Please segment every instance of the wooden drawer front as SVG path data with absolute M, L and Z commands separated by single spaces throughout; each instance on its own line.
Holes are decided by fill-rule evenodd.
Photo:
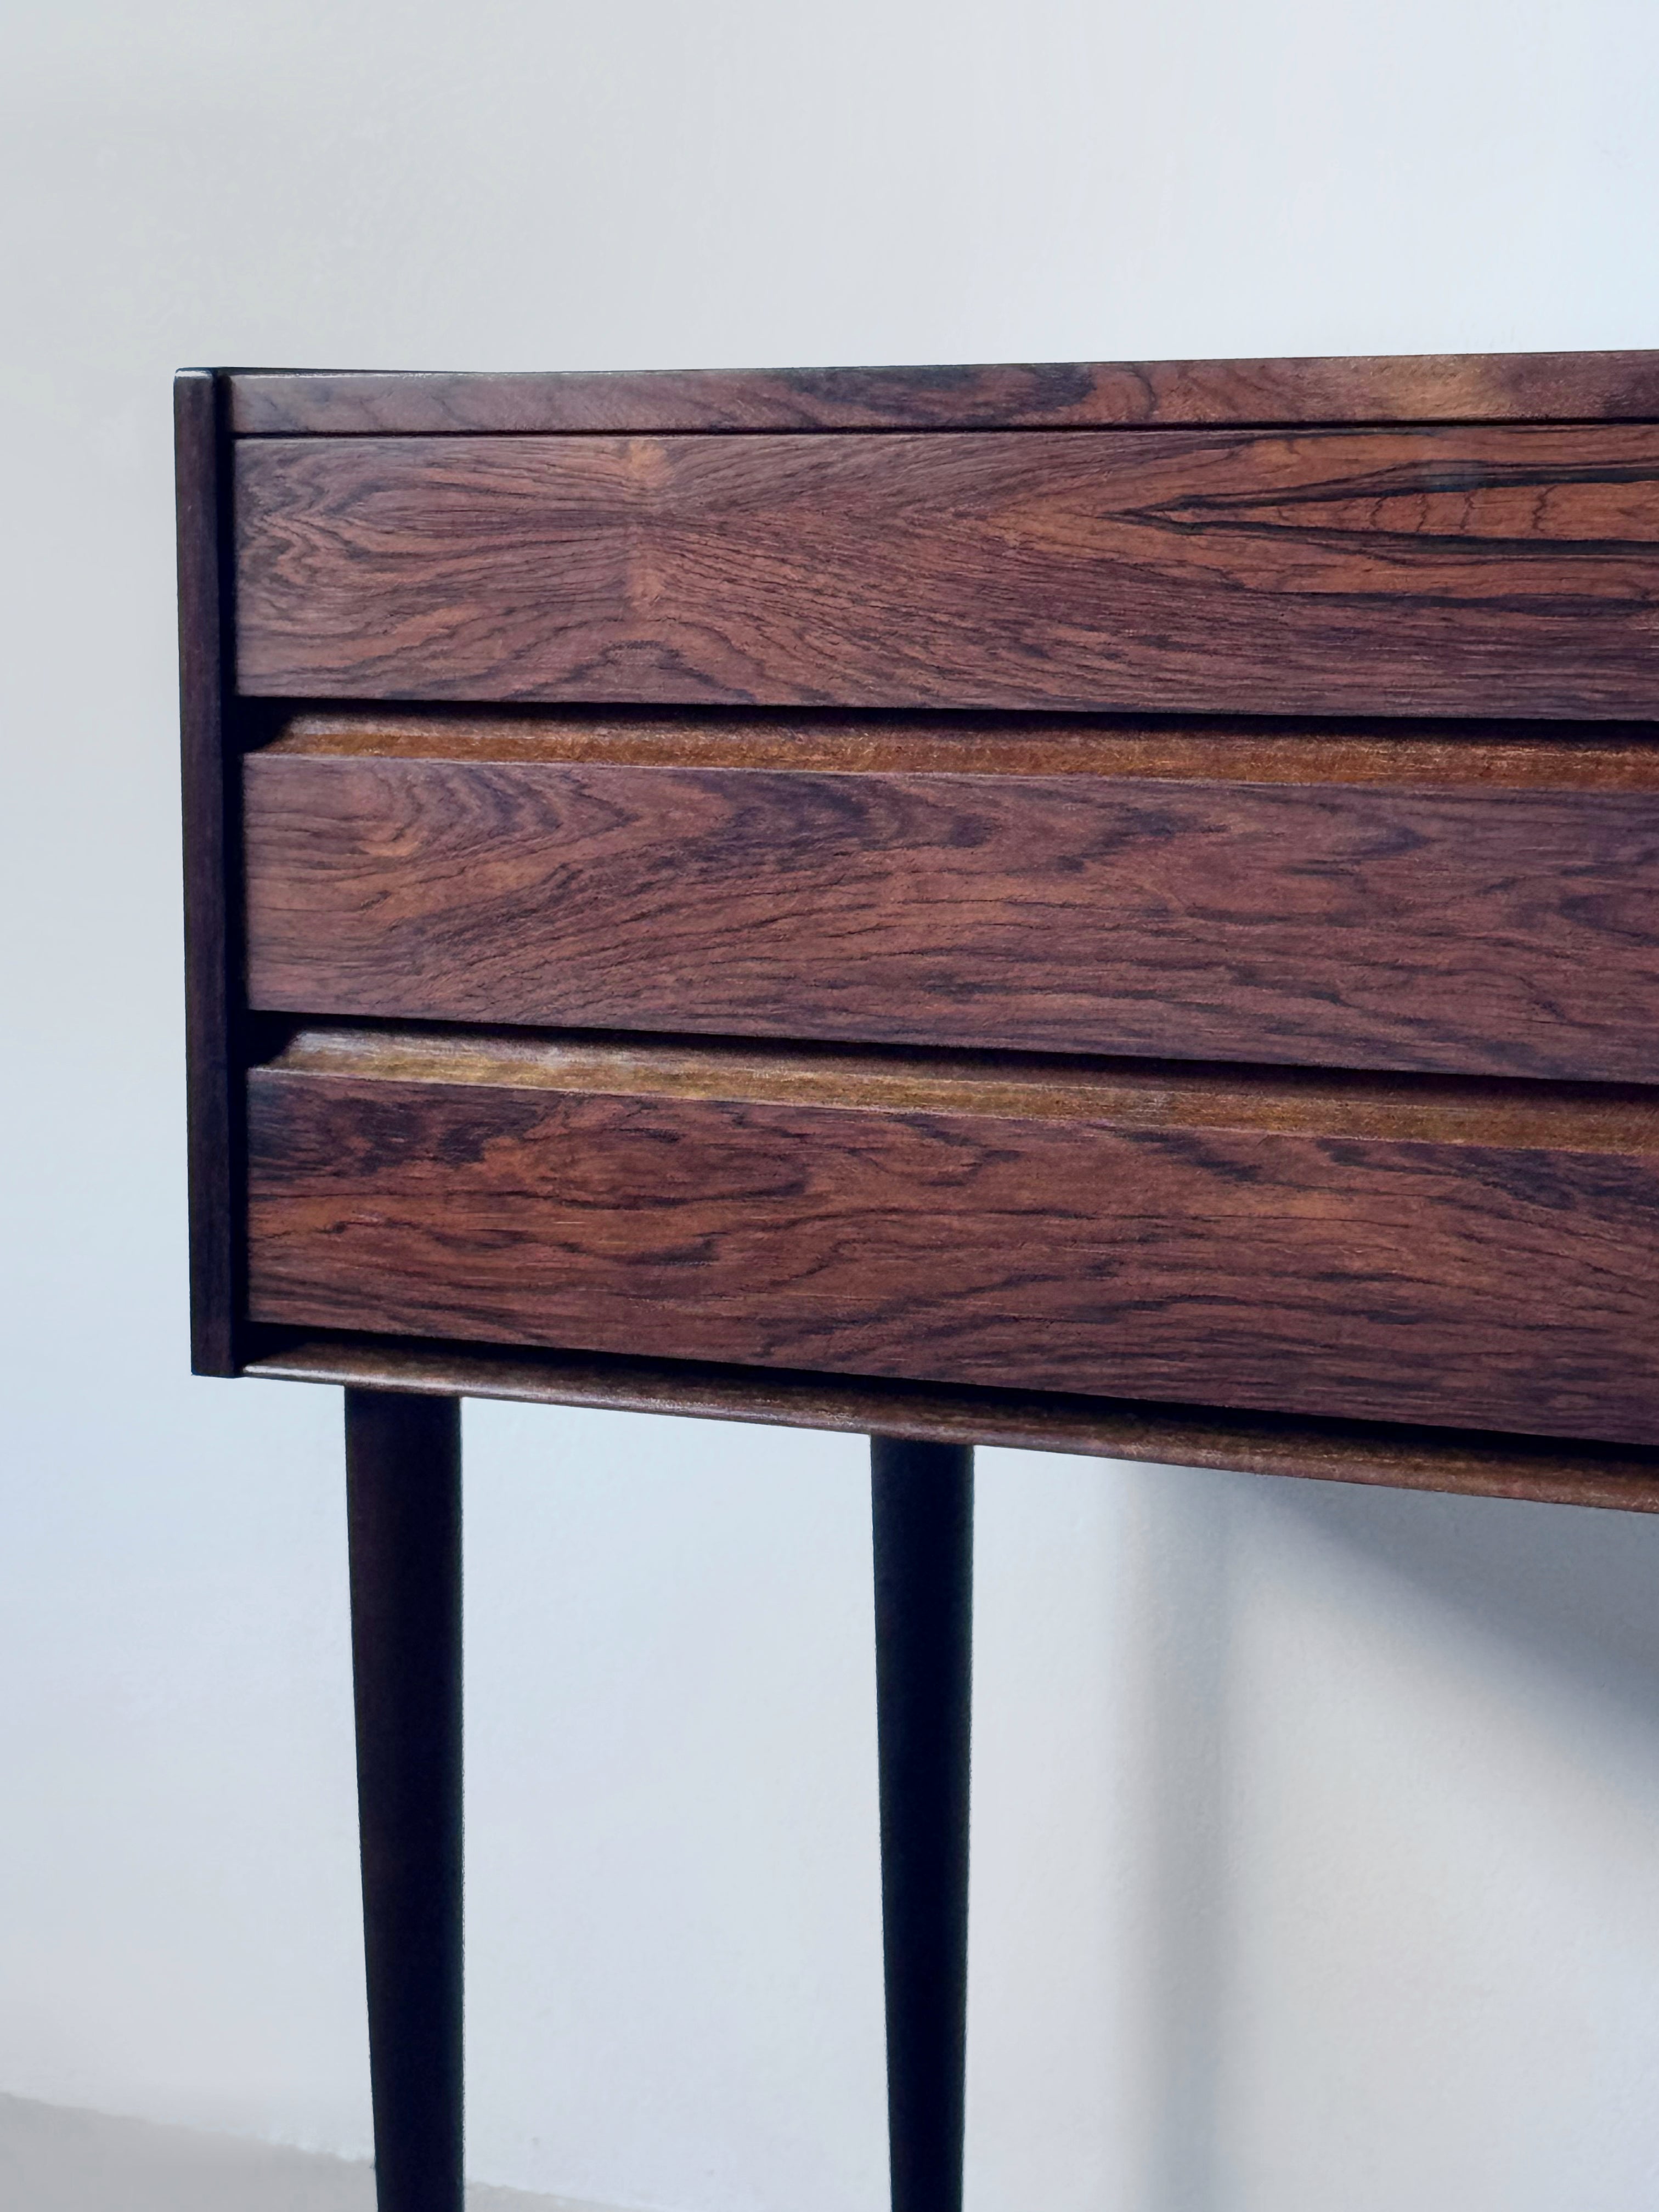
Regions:
M 1643 1096 L 1438 1082 L 1199 1077 L 1047 1064 L 580 1045 L 327 1030 L 303 1032 L 250 1077 L 250 1306 L 256 1321 L 1658 1443 L 1659 1107 Z
M 1627 426 L 1282 430 L 242 439 L 235 455 L 238 684 L 246 694 L 417 700 L 808 703 L 860 706 L 1574 717 L 1650 716 L 1659 705 L 1659 429 Z
M 246 763 L 248 986 L 255 1006 L 301 1013 L 1000 1048 L 1634 1080 L 1654 1073 L 1659 1018 L 1659 747 L 1064 732 L 1024 738 L 909 731 L 312 718 Z

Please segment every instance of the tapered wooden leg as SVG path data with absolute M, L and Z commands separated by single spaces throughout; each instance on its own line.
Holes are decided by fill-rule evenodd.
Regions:
M 966 2002 L 973 1479 L 971 1449 L 874 1437 L 872 1446 L 881 1846 L 892 2212 L 959 2212 L 962 2205 Z
M 345 1407 L 353 1658 L 371 2078 L 379 2212 L 462 2212 L 462 1870 L 460 1444 L 459 1400 L 348 1388 Z

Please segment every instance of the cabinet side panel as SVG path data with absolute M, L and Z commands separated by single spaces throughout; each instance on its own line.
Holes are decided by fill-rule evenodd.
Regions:
M 228 1376 L 237 1371 L 235 1334 L 239 1307 L 241 1154 L 240 1086 L 232 1080 L 238 969 L 237 927 L 228 887 L 235 861 L 237 809 L 234 764 L 227 743 L 228 523 L 228 474 L 219 380 L 210 371 L 185 371 L 174 386 L 184 840 L 190 1250 L 192 1366 L 199 1373 Z

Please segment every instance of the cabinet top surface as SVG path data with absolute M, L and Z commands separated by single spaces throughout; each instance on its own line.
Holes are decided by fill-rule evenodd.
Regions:
M 1480 422 L 1659 422 L 1659 350 L 1105 363 L 535 373 L 260 369 L 222 370 L 230 430 L 240 435 L 537 434 L 1149 428 Z

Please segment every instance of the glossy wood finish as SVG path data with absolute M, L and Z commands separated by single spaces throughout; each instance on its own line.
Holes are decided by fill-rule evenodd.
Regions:
M 1183 1070 L 576 1044 L 307 1031 L 251 1077 L 251 1313 L 255 1321 L 1155 1399 L 1659 1443 L 1659 1348 L 1650 1326 L 1659 1258 L 1659 1101 L 1655 1096 L 1382 1079 L 1197 1075 Z
M 232 892 L 239 871 L 240 803 L 236 751 L 230 743 L 228 461 L 222 386 L 211 371 L 185 371 L 174 380 L 174 403 L 185 890 L 186 1053 L 191 1352 L 195 1372 L 227 1376 L 237 1371 L 237 1323 L 243 1300 L 241 1256 L 243 1138 L 240 1081 L 240 903 Z
M 889 2129 L 891 2212 L 962 2212 L 969 1914 L 969 1828 L 974 1465 L 970 1449 L 878 1435 L 872 1438 L 872 1486 Z
M 460 2212 L 459 1393 L 864 1430 L 872 1434 L 892 2173 L 896 2212 L 960 2212 L 974 1443 L 1659 1511 L 1659 1088 L 1651 1084 L 1659 816 L 1659 355 L 553 377 L 226 374 L 179 388 L 198 1364 L 346 1385 L 365 1899 L 381 2212 Z
M 351 1386 L 345 1394 L 348 1520 L 363 1910 L 378 2212 L 463 2212 L 462 1591 L 459 1401 Z
M 1386 1423 L 1304 1419 L 992 1388 L 951 1387 L 571 1352 L 534 1352 L 290 1329 L 258 1330 L 244 1371 L 258 1377 L 663 1414 L 1058 1452 L 1143 1462 L 1639 1512 L 1659 1511 L 1659 1450 Z
M 1650 352 L 1614 352 L 994 366 L 531 374 L 235 371 L 229 379 L 234 430 L 252 434 L 493 433 L 934 429 L 1426 422 L 1659 420 L 1659 357 Z
M 1425 734 L 880 722 L 385 715 L 305 714 L 246 762 L 248 992 L 255 1007 L 347 1016 L 915 1043 L 1637 1081 L 1653 1074 L 1659 982 L 1659 751 L 1648 733 L 1548 741 L 1513 730 Z
M 804 1032 L 906 1046 L 932 1036 L 1047 1051 L 1100 1034 L 1121 1050 L 1598 1079 L 1651 1077 L 1643 1060 L 1652 738 L 1652 442 L 1659 419 L 1659 355 L 504 377 L 222 373 L 222 415 L 249 477 L 299 493 L 294 527 L 264 532 L 260 587 L 305 597 L 319 568 L 350 571 L 343 599 L 303 612 L 281 683 L 338 702 L 253 763 L 253 777 L 357 777 L 347 819 L 325 822 L 320 786 L 277 781 L 258 823 L 287 848 L 253 872 L 257 988 L 287 1011 L 630 1025 L 695 1018 L 786 1042 Z M 1200 1372 L 1216 1337 L 1191 1317 L 1186 1366 L 1211 1411 L 1048 1389 L 1005 1364 L 994 1386 L 788 1366 L 511 1345 L 477 1335 L 422 1351 L 383 1335 L 380 1356 L 420 1387 L 458 1360 L 487 1389 L 683 1391 L 767 1418 L 843 1419 L 854 1401 L 902 1419 L 1007 1421 L 1043 1433 L 1227 1437 L 1236 1464 L 1267 1465 L 1319 1416 L 1218 1410 Z M 1113 901 L 1072 898 L 1024 799 L 1047 779 L 1074 805 L 1091 774 L 1041 715 L 1005 728 L 994 771 L 979 753 L 981 673 L 1048 707 L 1082 669 L 1090 710 L 1154 677 L 1158 713 L 1189 702 L 1188 667 L 1217 685 L 1208 722 L 1115 729 L 1108 779 L 1184 802 L 1173 835 L 1116 848 L 1104 835 L 1072 855 Z M 1594 1096 L 1539 1091 L 1539 1142 L 1466 1143 L 1474 1118 L 1510 1115 L 1516 1092 L 1410 1080 L 1370 1089 L 1466 1115 L 1452 1165 L 1496 1150 L 1490 1183 L 1517 1223 L 1558 1206 L 1571 1254 L 1647 1151 L 1618 1138 L 1603 1187 L 1551 1115 L 1590 1111 Z M 440 756 L 458 817 L 438 832 L 423 734 L 341 742 L 380 676 L 428 657 L 485 734 Z M 1395 1293 L 1382 1213 L 1348 1234 L 1327 1183 L 1238 1177 L 1235 1194 L 1330 1239 L 1341 1270 L 1371 1255 L 1377 1284 L 1349 1300 L 1362 1333 Z M 1333 1466 L 1477 1486 L 1504 1479 L 1435 1431 L 1417 1457 L 1395 1399 L 1373 1433 L 1349 1403 Z M 549 639 L 571 659 L 556 749 L 521 709 L 514 753 L 473 693 L 479 665 L 519 686 Z M 1398 1374 L 1410 1400 L 1451 1419 L 1442 1389 L 1455 1353 L 1486 1382 L 1489 1278 L 1472 1261 L 1473 1297 Z M 1559 1303 L 1584 1353 L 1572 1389 L 1620 1423 L 1647 1384 L 1570 1282 Z M 417 997 L 385 996 L 356 865 L 386 862 L 394 815 L 407 867 L 374 908 Z M 1646 1264 L 1646 1212 L 1632 1211 L 1613 1240 L 1615 1299 Z M 240 1146 L 218 1146 L 233 1318 Z M 1063 636 L 1050 584 L 1055 565 L 1099 588 Z M 1279 1127 L 1334 1172 L 1352 1129 Z M 1008 888 L 1026 870 L 1066 928 L 1038 933 Z M 498 637 L 468 624 L 479 567 L 508 611 Z M 716 701 L 781 688 L 769 737 Z M 942 825 L 983 843 L 929 841 L 946 778 L 979 779 Z M 852 1097 L 781 1101 L 782 1109 L 867 1116 L 873 1077 Z M 514 454 L 527 444 L 573 495 L 551 509 Z M 228 929 L 242 907 L 231 822 L 216 877 Z M 653 875 L 653 831 L 667 785 L 675 870 Z M 499 867 L 484 899 L 472 806 L 489 813 Z M 881 799 L 841 811 L 838 880 L 816 851 L 836 801 Z M 1194 854 L 1231 860 L 1202 910 L 1193 896 Z M 233 1029 L 219 1075 L 230 1112 L 247 1046 Z M 301 879 L 336 926 L 326 946 L 294 902 Z M 440 714 L 437 696 L 369 716 L 410 725 Z M 687 1109 L 781 1110 L 777 1099 L 697 1099 Z M 647 923 L 658 933 L 660 973 L 629 948 Z M 1528 1198 L 1513 1188 L 1517 1152 L 1540 1163 Z M 542 619 L 575 576 L 574 619 Z M 1310 703 L 1333 669 L 1341 711 Z M 228 620 L 234 578 L 220 574 L 213 611 Z M 1521 723 L 1559 720 L 1565 750 Z M 370 660 L 354 659 L 355 592 Z M 898 750 L 887 707 L 912 715 Z M 241 971 L 222 963 L 228 1015 Z M 222 714 L 252 711 L 221 685 Z M 1352 719 L 1375 687 L 1379 720 Z
M 244 693 L 368 698 L 1236 713 L 1614 717 L 1651 714 L 1659 682 L 1659 431 L 1614 426 L 1260 433 L 1209 431 L 625 438 L 390 438 L 240 441 L 236 456 L 238 683 Z

